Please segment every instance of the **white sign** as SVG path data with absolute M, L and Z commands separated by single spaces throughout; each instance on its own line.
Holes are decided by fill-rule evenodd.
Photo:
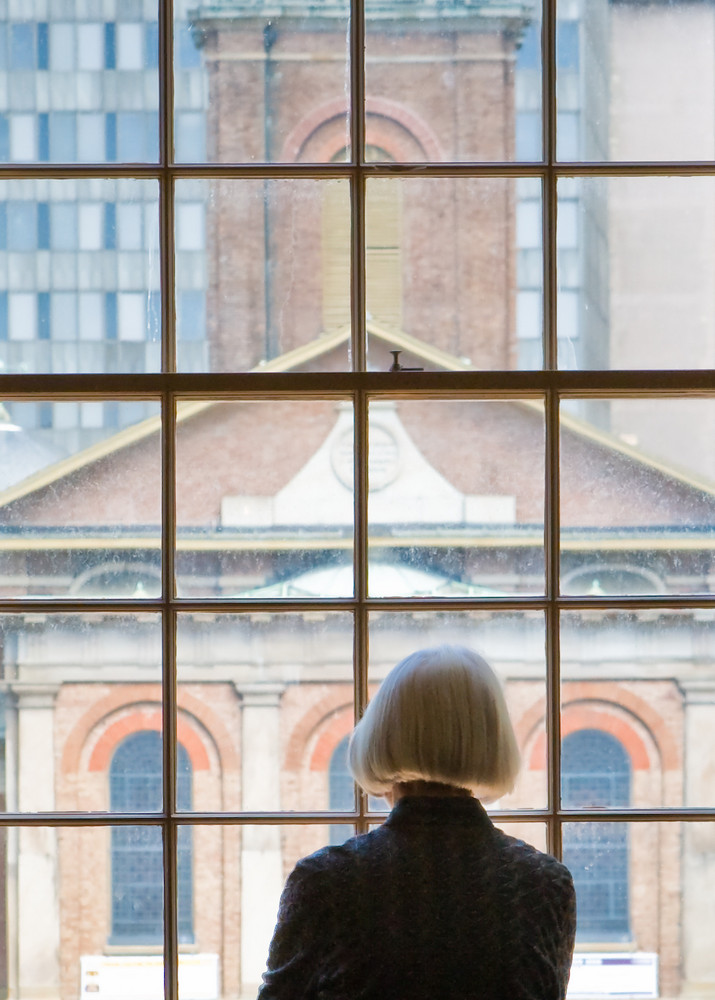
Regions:
M 125 1000 L 130 997 L 134 1000 L 164 1000 L 164 963 L 162 955 L 128 956 L 89 955 L 81 957 L 81 1000 Z M 180 1000 L 217 1000 L 219 993 L 219 975 L 218 954 L 183 955 L 179 955 L 178 979 Z
M 578 998 L 658 998 L 658 956 L 654 953 L 594 952 L 575 953 L 573 960 L 567 996 L 571 1000 Z

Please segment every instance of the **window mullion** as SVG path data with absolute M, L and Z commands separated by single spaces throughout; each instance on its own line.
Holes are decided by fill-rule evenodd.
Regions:
M 356 392 L 354 396 L 355 445 L 354 468 L 354 494 L 355 526 L 354 551 L 355 577 L 354 581 L 356 604 L 354 623 L 354 705 L 356 720 L 360 718 L 366 706 L 368 698 L 368 646 L 369 624 L 366 601 L 368 580 L 368 457 L 369 419 L 368 398 L 366 392 Z M 368 805 L 366 793 L 359 791 L 359 805 L 361 818 L 358 823 L 358 832 L 365 832 L 368 827 L 363 817 Z
M 365 66 L 364 62 L 365 42 L 365 29 L 364 12 L 362 0 L 352 0 L 351 6 L 350 89 L 350 132 L 351 140 L 350 161 L 352 165 L 351 202 L 351 306 L 352 328 L 352 371 L 365 371 L 367 350 L 365 286 L 365 174 L 362 165 L 365 160 Z
M 559 462 L 559 396 L 553 390 L 546 395 L 545 445 L 546 449 L 545 474 L 545 533 L 546 587 L 547 604 L 546 611 L 546 695 L 547 703 L 546 714 L 548 755 L 547 762 L 547 780 L 548 804 L 551 815 L 548 832 L 550 851 L 559 857 L 561 845 L 561 831 L 557 818 L 560 796 L 560 611 L 558 600 L 560 571 Z

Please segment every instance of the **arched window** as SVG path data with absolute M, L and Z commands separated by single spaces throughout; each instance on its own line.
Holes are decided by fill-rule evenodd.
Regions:
M 161 830 L 158 826 L 124 826 L 111 828 L 111 944 L 160 945 L 163 941 L 163 850 Z M 110 807 L 113 812 L 156 812 L 162 809 L 162 737 L 157 731 L 141 731 L 130 736 L 119 745 L 110 764 Z M 180 943 L 193 942 L 192 889 L 192 841 L 190 827 L 180 826 L 177 832 L 178 862 L 178 926 Z M 191 810 L 191 763 L 185 748 L 179 744 L 177 758 L 177 805 L 180 810 Z
M 367 308 L 370 318 L 389 328 L 401 329 L 402 323 L 402 184 L 395 178 L 370 178 L 366 190 L 366 240 L 365 253 Z M 327 184 L 323 209 L 322 237 L 323 255 L 323 323 L 327 331 L 349 324 L 351 316 L 349 295 L 351 259 L 350 218 L 346 208 L 346 189 L 342 181 L 334 184 Z M 365 155 L 368 161 L 389 162 L 394 158 L 384 149 L 368 144 Z M 344 148 L 332 157 L 333 163 L 346 160 L 347 152 Z
M 347 755 L 349 736 L 345 736 L 338 744 L 332 754 L 329 766 L 329 808 L 338 811 L 348 811 L 355 809 L 355 799 L 354 782 L 347 765 Z M 350 826 L 343 824 L 333 824 L 330 829 L 330 844 L 342 844 L 354 832 Z M 386 800 L 380 797 L 369 796 L 369 809 L 374 810 L 382 810 L 388 808 Z
M 563 829 L 563 858 L 573 875 L 577 893 L 578 928 L 577 936 L 580 941 L 622 941 L 630 938 L 629 914 L 628 829 L 625 823 L 567 823 Z M 626 807 L 630 804 L 631 769 L 628 754 L 619 741 L 604 731 L 585 729 L 566 736 L 562 744 L 562 803 L 565 808 Z

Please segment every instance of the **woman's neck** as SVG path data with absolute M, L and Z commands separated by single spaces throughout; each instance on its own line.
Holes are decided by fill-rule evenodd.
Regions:
M 459 797 L 472 797 L 469 789 L 435 781 L 413 780 L 415 781 L 400 782 L 393 785 L 390 793 L 387 797 L 393 804 L 400 799 L 409 796 Z

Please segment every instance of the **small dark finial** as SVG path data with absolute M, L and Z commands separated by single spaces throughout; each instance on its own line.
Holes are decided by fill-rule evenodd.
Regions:
M 420 367 L 406 367 L 400 364 L 399 357 L 402 352 L 399 349 L 390 351 L 394 359 L 392 364 L 389 369 L 390 372 L 403 371 L 423 371 L 424 369 Z
M 263 36 L 264 50 L 268 55 L 271 51 L 277 38 L 278 31 L 273 21 L 268 20 L 264 26 L 263 31 Z

